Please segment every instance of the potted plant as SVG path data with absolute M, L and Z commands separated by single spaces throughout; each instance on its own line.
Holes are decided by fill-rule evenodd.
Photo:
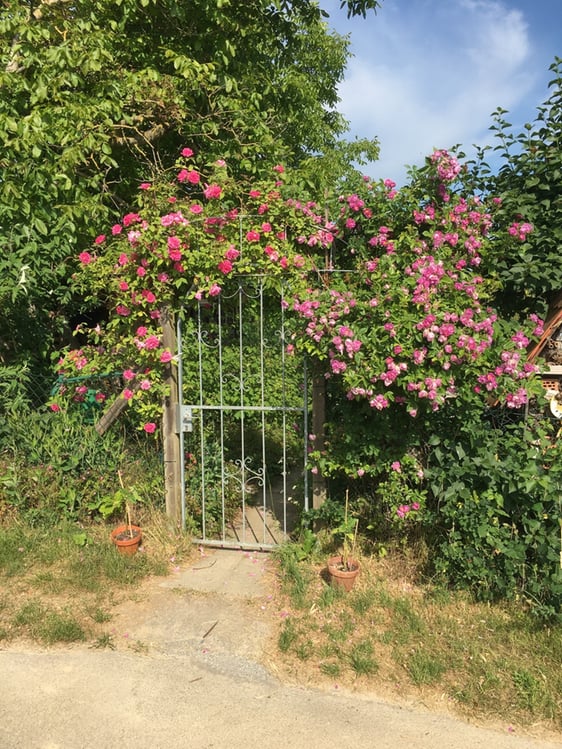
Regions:
M 120 489 L 112 495 L 112 502 L 110 503 L 114 511 L 124 505 L 126 514 L 127 522 L 119 525 L 111 532 L 110 537 L 120 553 L 124 555 L 133 555 L 137 552 L 142 540 L 142 532 L 139 526 L 132 524 L 130 505 L 131 500 L 138 500 L 140 495 L 133 489 L 126 489 L 123 484 L 121 473 L 118 471 L 120 485 Z
M 330 557 L 328 561 L 328 571 L 330 578 L 331 584 L 335 587 L 348 591 L 352 589 L 360 570 L 360 566 L 355 553 L 358 529 L 358 519 L 349 517 L 349 492 L 346 491 L 345 511 L 343 522 L 338 526 L 332 530 L 332 535 L 341 537 L 342 541 L 341 554 Z

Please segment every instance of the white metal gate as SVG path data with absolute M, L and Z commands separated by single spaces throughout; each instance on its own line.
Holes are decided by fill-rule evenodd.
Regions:
M 182 519 L 195 518 L 200 536 L 195 542 L 228 548 L 271 549 L 286 539 L 300 510 L 308 508 L 308 480 L 306 471 L 308 423 L 308 388 L 306 366 L 303 360 L 287 353 L 283 295 L 268 288 L 265 277 L 245 277 L 231 295 L 225 293 L 184 308 L 178 328 L 179 383 L 181 420 L 180 449 L 185 458 L 182 468 Z

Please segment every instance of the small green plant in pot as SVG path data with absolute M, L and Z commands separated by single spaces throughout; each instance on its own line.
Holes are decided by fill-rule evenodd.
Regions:
M 121 474 L 118 471 L 120 487 L 111 497 L 108 497 L 108 501 L 104 507 L 109 516 L 113 514 L 119 509 L 124 507 L 126 516 L 126 523 L 118 525 L 111 533 L 110 537 L 120 553 L 126 555 L 133 555 L 137 552 L 142 540 L 142 532 L 140 527 L 132 523 L 131 516 L 131 504 L 140 500 L 140 496 L 135 488 L 128 489 L 124 487 Z M 101 507 L 99 511 L 103 514 Z
M 341 553 L 328 559 L 328 571 L 332 585 L 346 591 L 351 590 L 360 571 L 360 566 L 356 556 L 356 551 L 358 528 L 358 519 L 349 516 L 349 491 L 346 492 L 345 512 L 343 522 L 332 530 L 332 536 L 341 538 Z

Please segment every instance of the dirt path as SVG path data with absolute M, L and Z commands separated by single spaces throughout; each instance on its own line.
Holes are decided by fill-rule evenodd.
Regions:
M 115 649 L 100 650 L 77 647 L 47 650 L 12 648 L 0 652 L 0 748 L 5 749 L 103 749 L 120 745 L 140 749 L 198 747 L 261 748 L 342 747 L 387 749 L 418 748 L 554 749 L 562 743 L 469 725 L 449 715 L 386 702 L 371 695 L 355 695 L 343 690 L 329 692 L 284 684 L 276 677 L 273 659 L 269 657 L 274 612 L 270 609 L 266 555 L 222 551 L 203 556 L 165 580 L 154 580 L 141 587 L 137 600 L 119 606 L 111 623 Z

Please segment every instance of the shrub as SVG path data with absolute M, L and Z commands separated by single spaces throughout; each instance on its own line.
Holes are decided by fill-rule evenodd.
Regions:
M 529 418 L 505 424 L 495 423 L 490 419 L 482 421 L 473 420 L 453 423 L 430 438 L 429 464 L 426 473 L 431 495 L 425 526 L 433 540 L 433 565 L 436 572 L 454 586 L 469 588 L 479 600 L 524 598 L 540 616 L 546 617 L 559 615 L 562 602 L 562 574 L 560 564 L 561 469 L 560 462 L 561 445 L 554 440 L 553 428 L 547 420 Z

